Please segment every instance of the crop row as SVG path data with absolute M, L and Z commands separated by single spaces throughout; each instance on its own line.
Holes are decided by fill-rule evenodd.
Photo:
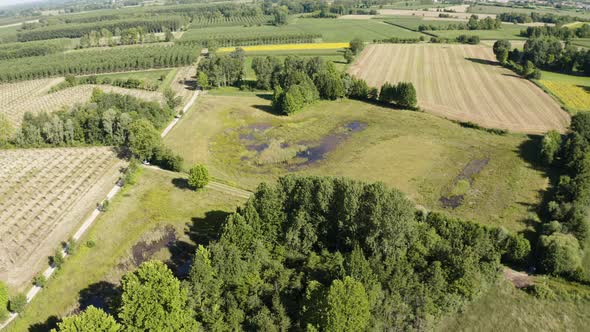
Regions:
M 177 44 L 184 45 L 195 45 L 204 47 L 208 47 L 214 45 L 219 47 L 238 46 L 263 45 L 268 44 L 285 44 L 308 43 L 312 43 L 318 39 L 321 39 L 322 35 L 320 34 L 304 33 L 276 33 L 241 34 L 227 34 L 211 35 L 200 37 L 196 36 L 189 39 L 184 39 L 176 42 Z
M 91 23 L 50 25 L 50 26 L 20 32 L 18 35 L 18 41 L 28 41 L 61 38 L 78 38 L 93 31 L 98 31 L 105 29 L 115 34 L 119 30 L 141 27 L 146 32 L 161 32 L 165 29 L 176 31 L 185 25 L 186 19 L 181 16 L 164 16 L 162 17 L 155 17 L 131 19 L 108 21 L 104 21 Z
M 256 26 L 266 24 L 270 22 L 273 16 L 267 15 L 258 15 L 256 16 L 232 16 L 228 17 L 222 16 L 205 17 L 205 16 L 194 17 L 190 28 L 216 27 L 217 26 Z
M 0 61 L 0 82 L 7 82 L 57 76 L 91 74 L 108 72 L 184 66 L 192 64 L 196 59 L 198 52 L 194 47 L 180 46 L 147 46 L 143 47 L 116 48 L 105 50 L 91 50 L 49 55 L 41 57 L 22 58 Z
M 23 43 L 16 43 L 0 44 L 0 60 L 34 56 L 41 56 L 61 52 L 74 47 L 71 39 L 56 39 L 48 41 L 35 41 Z

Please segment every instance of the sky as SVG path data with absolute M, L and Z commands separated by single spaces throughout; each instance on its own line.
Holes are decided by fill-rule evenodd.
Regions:
M 36 2 L 38 2 L 41 0 L 0 0 L 0 6 L 4 6 L 20 4 Z

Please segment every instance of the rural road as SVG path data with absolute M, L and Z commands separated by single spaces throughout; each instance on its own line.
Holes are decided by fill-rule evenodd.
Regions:
M 220 183 L 213 182 L 208 185 L 208 188 L 221 191 L 240 197 L 249 198 L 252 193 L 228 186 Z M 84 222 L 72 237 L 75 240 L 79 240 L 92 225 L 100 214 L 99 206 L 97 207 Z M 33 286 L 26 294 L 27 302 L 29 302 L 40 292 L 42 288 L 37 286 Z M 190 109 L 196 100 L 199 94 L 199 90 L 196 90 L 191 98 L 182 110 L 184 114 Z M 4 328 L 17 318 L 18 314 L 16 313 L 10 313 L 9 317 L 0 325 L 0 330 L 4 329 Z M 109 192 L 104 200 L 111 200 L 120 190 L 121 188 L 117 183 Z M 166 136 L 182 117 L 180 118 L 175 118 L 166 128 L 161 135 L 162 137 Z M 55 273 L 57 267 L 50 266 L 43 272 L 43 276 L 48 279 Z M 66 251 L 64 248 L 61 253 L 66 257 L 67 255 Z M 160 169 L 155 167 L 153 168 Z

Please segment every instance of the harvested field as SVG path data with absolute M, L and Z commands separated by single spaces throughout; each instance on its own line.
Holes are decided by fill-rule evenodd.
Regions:
M 419 106 L 426 111 L 453 120 L 475 123 L 483 127 L 504 129 L 516 132 L 531 133 L 543 133 L 552 129 L 564 132 L 569 124 L 569 117 L 551 97 L 531 82 L 521 78 L 496 63 L 491 49 L 482 46 L 421 44 L 417 45 L 369 45 L 357 60 L 349 69 L 350 74 L 366 80 L 369 85 L 378 87 L 386 82 L 411 81 L 417 89 Z
M 69 88 L 48 94 L 47 93 L 50 87 L 62 81 L 64 78 L 52 78 L 0 85 L 0 113 L 6 114 L 13 125 L 18 126 L 22 121 L 23 115 L 27 112 L 36 113 L 57 111 L 64 107 L 70 107 L 78 103 L 86 103 L 90 98 L 94 87 L 98 87 L 106 92 L 112 92 L 131 95 L 146 100 L 162 102 L 163 98 L 162 93 L 142 90 L 128 89 L 105 85 L 82 85 Z
M 182 98 L 182 105 L 186 104 L 190 99 L 196 86 L 196 66 L 190 66 L 188 67 L 184 67 L 178 68 L 176 75 L 174 77 L 170 87 L 176 94 Z
M 442 12 L 433 11 L 413 10 L 386 9 L 381 9 L 377 11 L 381 15 L 393 16 L 391 15 L 400 16 L 414 16 L 427 17 L 438 18 Z M 457 12 L 451 12 L 449 13 L 443 13 L 451 15 L 451 18 L 468 19 L 473 13 Z M 494 18 L 497 16 L 494 14 L 479 14 L 478 12 L 477 16 L 481 19 L 488 17 Z
M 10 150 L 0 150 L 0 237 L 0 279 L 19 289 L 42 268 L 46 266 L 48 257 L 58 248 L 61 241 L 66 241 L 79 222 L 103 199 L 115 183 L 119 175 L 119 170 L 124 164 L 110 147 L 99 148 L 69 148 Z

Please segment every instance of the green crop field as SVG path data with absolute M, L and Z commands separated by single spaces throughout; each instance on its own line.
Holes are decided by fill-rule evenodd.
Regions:
M 322 34 L 324 42 L 346 42 L 356 37 L 369 41 L 394 37 L 403 38 L 419 38 L 422 34 L 411 31 L 384 23 L 378 20 L 345 20 L 325 19 L 303 18 L 293 18 L 291 22 L 287 25 L 282 27 L 267 26 L 253 27 L 216 27 L 197 29 L 189 29 L 180 40 L 189 40 L 195 36 L 204 37 L 222 34 L 256 35 L 258 33 L 270 33 L 274 32 L 287 33 L 318 33 Z
M 9 326 L 8 331 L 25 331 L 36 326 L 43 326 L 40 330 L 47 331 L 52 327 L 43 324 L 52 316 L 60 317 L 69 313 L 78 306 L 79 293 L 90 290 L 101 283 L 117 283 L 121 275 L 128 270 L 135 269 L 136 265 L 132 258 L 134 247 L 142 242 L 157 242 L 167 226 L 175 230 L 176 238 L 181 242 L 191 244 L 195 238 L 201 238 L 213 235 L 226 213 L 232 212 L 243 200 L 224 193 L 207 189 L 197 192 L 177 187 L 174 183 L 179 176 L 171 173 L 144 169 L 136 184 L 116 196 L 107 213 L 101 216 L 91 230 L 81 239 L 79 250 L 50 281 L 45 288 L 15 323 Z M 165 245 L 159 250 L 152 249 L 154 257 L 163 260 L 170 260 L 170 252 Z M 85 243 L 90 240 L 97 244 L 92 248 L 87 247 Z
M 189 112 L 165 139 L 166 145 L 182 155 L 189 164 L 206 162 L 213 177 L 244 188 L 255 188 L 259 182 L 271 180 L 288 173 L 342 176 L 347 176 L 368 181 L 382 181 L 405 192 L 417 203 L 438 210 L 442 209 L 440 199 L 454 191 L 457 177 L 472 160 L 487 160 L 487 164 L 466 190 L 464 203 L 455 209 L 446 211 L 455 215 L 516 230 L 524 229 L 532 207 L 540 199 L 539 194 L 547 185 L 543 172 L 534 169 L 523 159 L 531 156 L 530 146 L 525 135 L 499 136 L 472 129 L 465 129 L 451 122 L 423 113 L 396 111 L 356 101 L 320 102 L 289 118 L 270 114 L 270 101 L 266 98 L 257 97 L 252 93 L 241 93 L 234 96 L 206 96 L 196 106 L 196 111 Z M 347 139 L 340 142 L 338 138 L 351 123 L 360 123 L 366 129 L 351 133 Z M 313 163 L 305 159 L 306 153 L 312 153 Z
M 573 45 L 580 46 L 586 48 L 590 48 L 590 39 L 588 38 L 576 38 L 571 41 Z
M 466 24 L 462 21 L 452 20 L 436 20 L 432 19 L 428 20 L 421 17 L 401 16 L 395 16 L 397 17 L 388 18 L 384 20 L 387 23 L 404 27 L 411 30 L 418 31 L 419 26 L 422 25 L 433 26 L 439 28 L 445 28 L 452 24 L 454 25 L 461 24 Z
M 12 26 L 8 27 L 0 27 L 0 43 L 5 43 L 16 42 L 17 38 L 17 32 L 18 26 Z

